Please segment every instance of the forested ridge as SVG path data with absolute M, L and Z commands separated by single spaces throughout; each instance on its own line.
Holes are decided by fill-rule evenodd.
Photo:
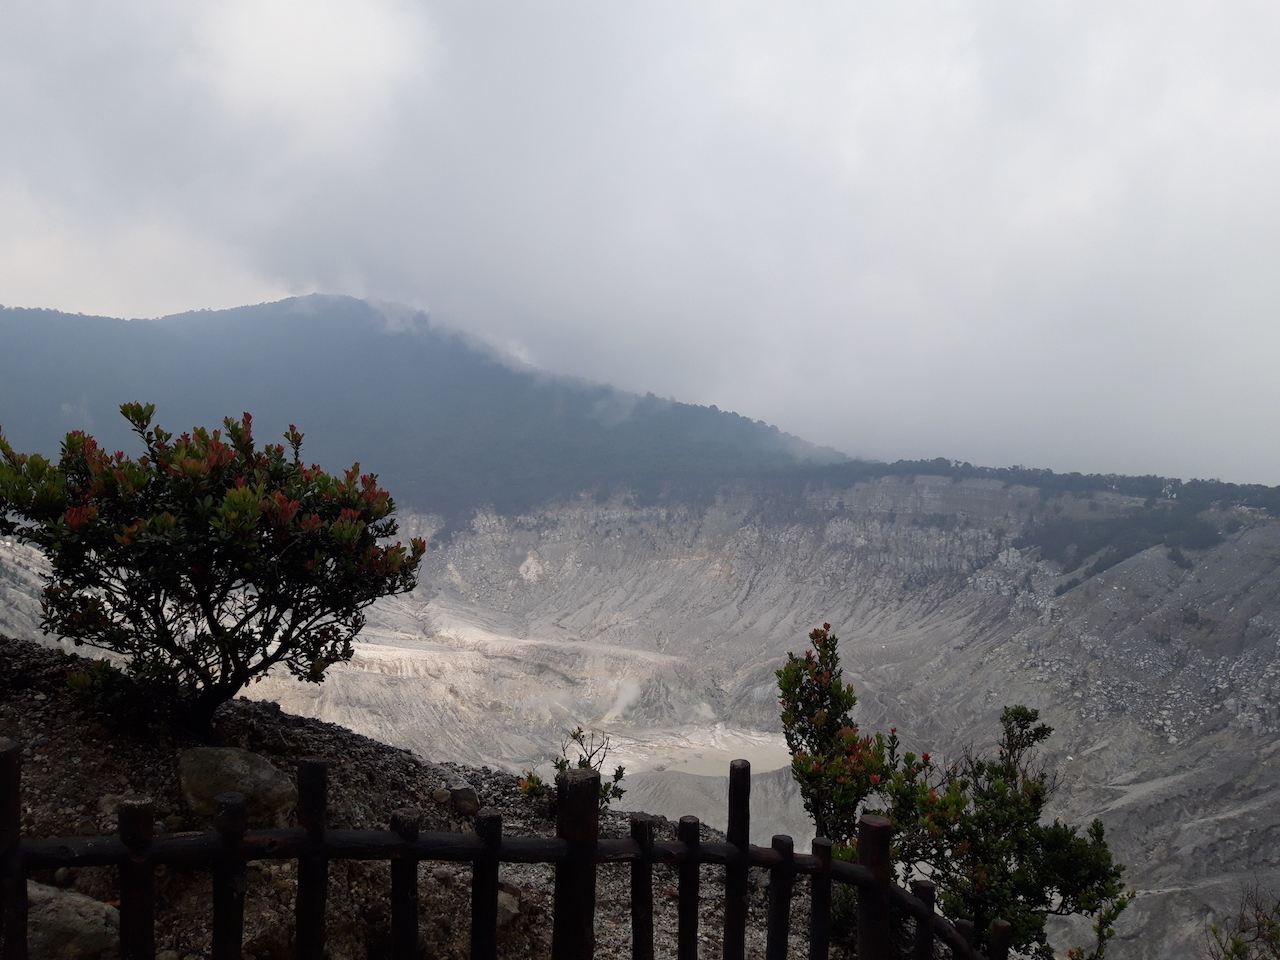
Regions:
M 1021 466 L 985 467 L 943 458 L 887 463 L 856 459 L 806 442 L 748 416 L 527 369 L 431 321 L 425 314 L 388 310 L 350 297 L 313 296 L 219 311 L 199 311 L 153 320 L 128 321 L 34 309 L 0 308 L 0 426 L 16 449 L 56 455 L 60 438 L 69 429 L 86 429 L 109 448 L 134 451 L 119 405 L 133 400 L 157 404 L 156 421 L 175 432 L 251 411 L 260 441 L 276 440 L 290 422 L 305 432 L 307 457 L 331 467 L 362 460 L 405 507 L 444 516 L 444 536 L 467 525 L 478 508 L 510 516 L 580 496 L 705 505 L 733 486 L 767 494 L 779 516 L 810 511 L 814 491 L 837 491 L 884 477 L 936 476 L 958 481 L 982 478 L 1035 489 L 1040 505 L 1019 542 L 1072 570 L 1092 556 L 1109 563 L 1160 542 L 1178 550 L 1208 546 L 1218 531 L 1200 515 L 1214 507 L 1246 506 L 1280 517 L 1280 487 L 1158 477 L 1063 473 Z M 1057 497 L 1090 498 L 1104 492 L 1141 498 L 1144 505 L 1121 517 L 1061 518 L 1047 505 Z M 937 523 L 964 523 L 956 516 Z

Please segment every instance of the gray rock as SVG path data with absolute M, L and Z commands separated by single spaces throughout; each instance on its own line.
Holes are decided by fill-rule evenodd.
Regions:
M 215 798 L 222 793 L 239 792 L 247 798 L 249 820 L 267 819 L 291 810 L 297 803 L 297 788 L 286 775 L 261 756 L 240 748 L 197 747 L 183 751 L 180 756 L 178 772 L 185 801 L 192 812 L 200 816 L 212 816 L 216 811 Z
M 497 924 L 499 928 L 504 928 L 513 922 L 520 913 L 520 902 L 518 898 L 505 890 L 498 893 L 497 902 Z
M 454 810 L 461 817 L 473 817 L 479 812 L 479 802 L 476 790 L 468 783 L 460 781 L 449 786 Z
M 115 908 L 84 895 L 29 881 L 27 886 L 28 900 L 28 945 L 30 960 L 113 960 L 118 957 L 119 915 Z

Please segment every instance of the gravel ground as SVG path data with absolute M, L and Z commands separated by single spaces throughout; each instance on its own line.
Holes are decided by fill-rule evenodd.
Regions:
M 129 730 L 67 684 L 68 672 L 84 668 L 85 661 L 57 650 L 0 637 L 0 735 L 23 746 L 23 836 L 107 835 L 116 831 L 115 806 L 123 798 L 149 797 L 156 806 L 158 834 L 211 827 L 185 808 L 177 778 L 177 754 L 190 744 L 159 730 Z M 327 723 L 282 713 L 276 705 L 239 699 L 223 707 L 214 721 L 218 744 L 252 749 L 292 776 L 299 758 L 317 755 L 330 761 L 330 823 L 333 827 L 386 829 L 394 809 L 419 807 L 424 831 L 471 831 L 473 822 L 433 796 L 440 789 L 463 779 L 476 790 L 481 805 L 499 808 L 508 835 L 549 836 L 555 832 L 546 802 L 524 797 L 514 776 L 504 772 L 431 762 Z M 333 861 L 328 908 L 328 951 L 332 960 L 373 960 L 388 953 L 390 869 L 382 862 Z M 211 885 L 207 872 L 159 867 L 157 941 L 162 960 L 186 960 L 208 956 Z M 420 869 L 421 956 L 464 959 L 468 952 L 470 866 L 424 862 Z M 291 861 L 265 861 L 250 864 L 245 927 L 245 960 L 284 960 L 290 956 L 295 867 Z M 499 875 L 505 890 L 518 901 L 518 913 L 500 929 L 500 956 L 513 958 L 549 956 L 553 873 L 550 865 L 506 864 Z M 630 957 L 629 872 L 625 865 L 603 865 L 598 878 L 597 957 Z M 675 874 L 673 868 L 655 866 L 655 944 L 658 956 L 675 955 Z M 703 867 L 702 956 L 710 960 L 720 957 L 722 869 Z M 115 870 L 108 868 L 67 869 L 32 878 L 74 889 L 109 903 L 116 898 Z M 748 955 L 763 957 L 767 875 L 753 870 Z M 792 956 L 807 956 L 807 887 L 801 879 L 794 894 Z M 630 816 L 612 811 L 601 823 L 601 836 L 626 836 Z M 674 824 L 659 820 L 657 834 L 674 839 Z M 722 839 L 722 835 L 704 828 L 705 839 Z

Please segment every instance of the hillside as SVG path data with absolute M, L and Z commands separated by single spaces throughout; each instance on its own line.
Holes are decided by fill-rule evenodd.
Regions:
M 23 745 L 23 833 L 34 837 L 110 835 L 118 828 L 113 806 L 121 799 L 147 797 L 156 805 L 159 834 L 212 828 L 211 820 L 192 814 L 183 801 L 177 770 L 178 753 L 188 745 L 127 728 L 66 685 L 67 672 L 84 667 L 83 659 L 0 636 L 0 736 Z M 502 771 L 431 762 L 325 722 L 284 714 L 277 706 L 239 699 L 221 708 L 215 725 L 220 744 L 250 749 L 293 778 L 300 757 L 322 757 L 330 762 L 329 823 L 338 828 L 387 829 L 392 812 L 407 807 L 419 809 L 423 831 L 474 832 L 474 815 L 449 800 L 451 788 L 472 787 L 480 806 L 499 810 L 507 836 L 551 836 L 555 827 L 547 802 L 522 795 L 515 777 Z M 330 862 L 327 956 L 337 960 L 362 960 L 390 955 L 389 870 L 386 862 L 337 860 Z M 514 959 L 549 955 L 554 881 L 550 864 L 504 864 L 498 957 Z M 188 960 L 208 955 L 211 882 L 208 871 L 172 866 L 157 872 L 157 957 Z M 449 960 L 469 957 L 470 864 L 425 862 L 419 882 L 419 928 L 424 955 Z M 250 865 L 245 910 L 245 960 L 288 960 L 296 882 L 293 862 L 256 861 Z M 598 874 L 597 957 L 630 957 L 629 872 L 625 865 L 605 865 Z M 37 872 L 31 879 L 110 902 L 118 896 L 116 868 L 84 868 Z M 665 893 L 675 882 L 674 867 L 655 867 L 654 943 L 661 956 L 675 954 L 676 906 Z M 705 866 L 700 921 L 708 946 L 716 946 L 723 900 L 723 869 Z M 751 884 L 752 915 L 747 944 L 756 953 L 763 952 L 764 885 Z M 807 927 L 807 893 L 804 879 L 797 884 L 791 951 L 803 951 L 802 933 Z M 629 814 L 612 811 L 601 820 L 601 836 L 628 836 Z M 675 839 L 675 824 L 660 821 L 655 824 L 658 839 Z M 724 839 L 718 831 L 703 829 L 704 839 Z
M 727 488 L 751 490 L 775 517 L 805 515 L 809 492 L 891 477 L 942 476 L 954 481 L 991 480 L 1034 489 L 1043 500 L 1063 495 L 1085 500 L 1116 493 L 1137 498 L 1143 508 L 1135 518 L 1031 510 L 1039 522 L 1025 530 L 1020 547 L 1040 547 L 1047 557 L 1069 565 L 1076 545 L 1088 556 L 1113 547 L 1093 561 L 1097 570 L 1159 542 L 1174 546 L 1211 535 L 1194 517 L 1214 504 L 1254 507 L 1280 517 L 1280 488 L 1150 476 L 1086 475 L 1020 467 L 985 467 L 942 459 L 888 463 L 852 459 L 736 413 L 620 391 L 527 368 L 432 322 L 425 314 L 348 298 L 315 295 L 259 305 L 130 321 L 33 309 L 0 308 L 0 428 L 17 450 L 54 456 L 66 430 L 85 429 L 110 449 L 139 450 L 117 408 L 130 399 L 157 403 L 157 422 L 175 432 L 251 412 L 260 440 L 270 440 L 294 422 L 306 433 L 304 456 L 333 470 L 357 461 L 378 473 L 402 507 L 437 516 L 436 539 L 448 539 L 483 510 L 509 517 L 585 495 L 600 503 L 622 494 L 641 506 L 708 507 Z M 957 517 L 938 514 L 918 520 L 945 526 Z
M 357 460 L 376 471 L 402 504 L 442 515 L 453 528 L 482 506 L 508 514 L 583 492 L 605 497 L 622 488 L 648 502 L 660 496 L 706 499 L 726 480 L 766 477 L 804 462 L 827 463 L 847 458 L 737 414 L 553 376 L 521 367 L 434 324 L 424 315 L 380 309 L 357 299 L 316 296 L 262 305 L 133 321 L 71 315 L 46 310 L 0 309 L 0 426 L 16 449 L 55 455 L 60 438 L 69 429 L 86 429 L 111 449 L 137 449 L 117 408 L 130 399 L 157 403 L 157 422 L 175 432 L 252 412 L 260 439 L 270 440 L 294 422 L 307 434 L 303 454 L 333 470 Z

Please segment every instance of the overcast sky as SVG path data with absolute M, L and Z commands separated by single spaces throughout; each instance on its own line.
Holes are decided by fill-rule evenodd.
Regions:
M 0 7 L 0 303 L 133 317 L 250 303 L 319 290 L 408 303 L 548 369 L 737 411 L 848 452 L 883 459 L 944 456 L 978 463 L 1280 483 L 1280 12 L 1276 3 L 1097 0 L 945 2 L 498 2 L 403 0 L 6 0 Z

